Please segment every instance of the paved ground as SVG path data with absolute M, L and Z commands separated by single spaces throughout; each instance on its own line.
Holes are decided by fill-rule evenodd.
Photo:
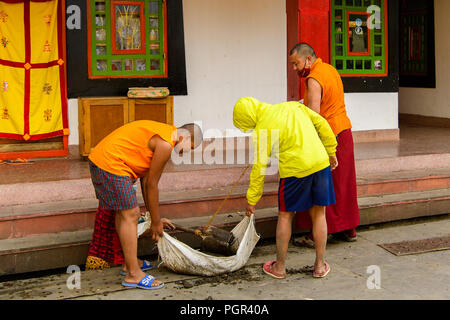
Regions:
M 95 300 L 99 299 L 114 300 L 130 299 L 143 300 L 269 300 L 300 300 L 304 299 L 361 300 L 411 299 L 426 300 L 431 299 L 450 300 L 450 251 L 440 251 L 404 256 L 396 256 L 380 248 L 377 244 L 410 240 L 415 240 L 450 235 L 450 214 L 436 218 L 419 220 L 385 225 L 381 227 L 368 227 L 359 231 L 359 240 L 354 243 L 328 243 L 326 258 L 332 269 L 329 275 L 323 279 L 312 279 L 311 267 L 314 261 L 314 250 L 289 246 L 287 266 L 289 273 L 287 278 L 282 280 L 273 279 L 262 272 L 262 263 L 274 258 L 275 242 L 266 240 L 257 246 L 246 266 L 235 273 L 216 277 L 200 277 L 175 274 L 162 267 L 151 273 L 166 284 L 161 290 L 151 291 L 124 288 L 120 285 L 121 279 L 118 267 L 106 270 L 81 272 L 80 279 L 81 289 L 68 290 L 67 281 L 72 274 L 62 274 L 23 280 L 10 281 L 0 283 L 0 300 L 31 299 L 84 299 Z M 374 288 L 377 283 L 380 289 Z

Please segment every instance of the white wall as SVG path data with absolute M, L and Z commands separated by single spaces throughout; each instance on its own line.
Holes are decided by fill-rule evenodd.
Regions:
M 347 113 L 352 123 L 352 131 L 370 130 L 398 129 L 398 93 L 345 93 L 345 100 Z
M 287 82 L 286 65 L 287 61 L 286 36 L 286 13 L 285 0 L 188 0 L 183 2 L 188 96 L 174 96 L 174 120 L 176 125 L 194 121 L 202 121 L 203 129 L 217 128 L 222 131 L 228 128 L 233 130 L 232 113 L 234 104 L 240 97 L 251 96 L 269 103 L 278 103 L 286 100 Z
M 450 30 L 450 19 L 447 18 L 450 11 L 450 0 L 435 0 L 435 39 L 436 61 L 436 88 L 400 88 L 399 93 L 399 109 L 400 113 L 414 114 L 433 117 L 450 118 L 450 38 L 447 31 Z

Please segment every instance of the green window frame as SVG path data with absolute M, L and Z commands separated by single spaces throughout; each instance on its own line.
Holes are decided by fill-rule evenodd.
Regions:
M 331 0 L 330 28 L 331 44 L 331 63 L 338 71 L 343 76 L 388 76 L 388 67 L 387 16 L 387 0 Z M 369 7 L 374 8 L 378 11 L 368 10 Z
M 167 19 L 166 0 L 89 0 L 88 7 L 88 60 L 89 78 L 140 78 L 167 77 L 167 28 L 166 23 Z

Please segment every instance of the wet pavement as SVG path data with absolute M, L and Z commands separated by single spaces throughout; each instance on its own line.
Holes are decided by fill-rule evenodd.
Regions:
M 345 242 L 327 243 L 326 259 L 332 268 L 328 276 L 322 279 L 312 278 L 312 270 L 315 254 L 313 249 L 299 248 L 290 244 L 287 259 L 287 277 L 281 280 L 272 278 L 263 273 L 262 266 L 263 262 L 275 259 L 275 244 L 273 239 L 265 240 L 257 245 L 245 267 L 233 273 L 212 277 L 191 276 L 174 273 L 162 266 L 148 272 L 165 283 L 164 288 L 151 291 L 121 287 L 120 267 L 96 271 L 82 271 L 78 273 L 65 273 L 28 279 L 0 282 L 0 300 L 153 300 L 331 300 L 450 300 L 450 251 L 446 250 L 401 256 L 397 256 L 380 247 L 379 244 L 448 236 L 450 232 L 450 214 L 433 218 L 418 219 L 361 228 L 358 231 L 358 241 L 351 243 Z

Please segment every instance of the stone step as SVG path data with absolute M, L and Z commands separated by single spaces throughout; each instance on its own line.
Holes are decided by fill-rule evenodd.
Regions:
M 73 264 L 78 265 L 84 264 L 92 234 L 92 229 L 67 232 L 51 233 L 25 237 L 0 240 L 0 275 L 12 274 L 66 267 Z M 446 214 L 450 214 L 450 188 L 388 195 L 383 195 L 363 197 L 358 199 L 360 210 L 361 226 L 400 220 Z M 256 229 L 263 239 L 274 237 L 278 212 L 276 207 L 259 209 L 256 213 Z M 213 223 L 218 227 L 230 230 L 244 217 L 244 213 L 231 212 L 217 215 Z M 201 216 L 181 219 L 172 219 L 176 223 L 190 227 L 204 226 L 211 216 Z M 148 237 L 144 237 L 139 240 L 139 256 L 157 254 L 153 241 Z M 174 231 L 177 238 L 194 248 L 199 248 L 200 242 L 194 235 L 179 231 Z M 294 234 L 305 230 L 294 229 Z
M 73 200 L 3 207 L 0 212 L 0 239 L 6 239 L 30 236 L 45 233 L 75 231 L 93 228 L 98 201 L 97 199 Z M 231 188 L 210 188 L 202 190 L 191 190 L 164 192 L 160 192 L 160 215 L 170 219 L 177 219 L 210 215 L 220 209 L 220 213 L 245 210 L 246 203 L 246 196 L 247 185 L 237 185 L 224 203 L 224 200 Z M 258 204 L 259 208 L 273 207 L 277 204 L 278 183 L 265 183 L 263 196 Z M 138 193 L 138 201 L 141 206 L 141 211 L 145 210 L 142 194 Z
M 0 207 L 0 239 L 21 237 L 46 233 L 72 231 L 88 229 L 93 227 L 96 210 L 98 203 L 95 197 L 75 199 L 7 206 Z M 203 189 L 171 191 L 160 191 L 160 205 L 161 215 L 171 219 L 203 216 L 211 214 L 222 205 L 221 212 L 229 212 L 243 210 L 246 205 L 246 192 L 248 185 L 239 183 L 234 189 L 227 201 L 223 204 L 223 200 L 231 188 L 230 186 L 222 187 L 210 187 Z M 420 171 L 405 171 L 393 173 L 382 173 L 366 175 L 357 179 L 358 191 L 358 198 L 370 196 L 441 189 L 450 187 L 450 174 L 448 170 L 440 169 Z M 277 198 L 278 182 L 266 182 L 264 189 L 264 195 L 258 204 L 258 208 L 277 206 Z M 144 211 L 142 196 L 138 187 L 138 199 Z

